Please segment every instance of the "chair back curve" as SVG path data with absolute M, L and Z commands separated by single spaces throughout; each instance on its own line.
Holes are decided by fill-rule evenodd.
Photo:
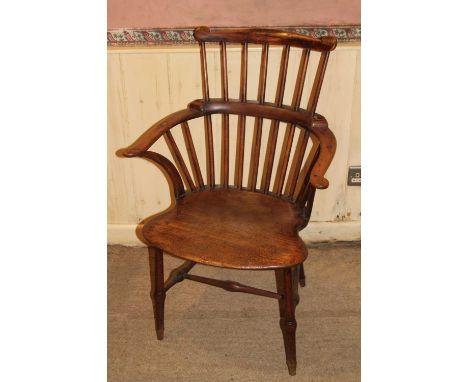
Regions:
M 247 191 L 264 193 L 288 200 L 304 208 L 308 219 L 310 213 L 316 188 L 326 188 L 329 182 L 323 177 L 336 151 L 336 141 L 324 117 L 315 113 L 329 55 L 336 46 L 336 38 L 328 36 L 317 38 L 284 31 L 261 29 L 211 29 L 207 27 L 195 28 L 194 36 L 200 47 L 202 98 L 191 102 L 187 109 L 170 115 L 151 128 L 131 146 L 126 149 L 125 156 L 148 156 L 147 148 L 163 135 L 175 164 L 166 163 L 166 172 L 177 172 L 181 175 L 172 174 L 177 183 L 179 195 L 183 195 L 182 187 L 191 192 L 216 187 L 231 187 Z M 227 44 L 240 46 L 240 73 L 238 98 L 231 98 L 228 89 L 228 71 Z M 208 74 L 207 46 L 219 46 L 221 98 L 211 98 Z M 261 52 L 257 96 L 254 100 L 247 98 L 249 45 L 261 46 Z M 267 102 L 265 98 L 267 85 L 269 53 L 271 46 L 281 46 L 282 48 L 274 102 Z M 206 171 L 202 172 L 188 121 L 199 117 L 204 119 Z M 284 97 L 291 47 L 301 49 L 301 54 L 290 105 L 284 103 Z M 300 108 L 311 52 L 320 54 L 306 108 Z M 215 169 L 215 154 L 213 114 L 220 114 L 220 126 L 221 132 L 219 169 Z M 171 131 L 172 127 L 180 125 L 186 151 L 183 156 Z M 253 117 L 253 133 L 250 147 L 246 147 L 246 117 Z M 230 128 L 235 128 L 235 151 L 232 155 L 234 167 L 230 169 L 230 147 L 233 152 L 234 142 L 230 146 Z M 230 115 L 237 115 L 237 126 L 230 126 Z M 152 153 L 152 161 L 161 162 L 161 158 Z M 215 171 L 219 171 L 219 185 L 215 179 Z M 247 164 L 246 156 L 250 152 L 250 159 Z M 269 119 L 269 130 L 264 124 Z M 184 157 L 188 159 L 189 165 L 185 164 Z

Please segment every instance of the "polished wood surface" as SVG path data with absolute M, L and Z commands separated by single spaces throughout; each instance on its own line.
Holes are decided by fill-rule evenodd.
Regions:
M 149 247 L 151 283 L 152 284 L 151 297 L 153 304 L 153 308 L 155 319 L 155 326 L 158 340 L 162 340 L 164 337 L 164 308 L 166 293 L 164 286 L 163 254 L 162 250 L 156 247 Z
M 227 280 L 218 280 L 201 276 L 187 274 L 185 277 L 186 279 L 202 283 L 221 288 L 227 291 L 234 292 L 238 292 L 252 294 L 260 296 L 274 298 L 280 300 L 284 297 L 281 294 L 257 288 L 255 288 L 242 284 L 238 282 Z
M 298 284 L 305 285 L 303 263 L 307 256 L 307 248 L 297 233 L 306 226 L 312 210 L 316 189 L 326 189 L 330 182 L 324 177 L 336 151 L 336 140 L 325 118 L 315 112 L 330 51 L 336 47 L 336 40 L 331 37 L 314 38 L 293 33 L 258 29 L 241 30 L 221 29 L 213 31 L 206 27 L 199 27 L 194 34 L 200 45 L 202 88 L 202 99 L 191 101 L 186 109 L 173 113 L 152 126 L 131 145 L 118 151 L 117 155 L 124 157 L 142 157 L 152 162 L 166 174 L 174 199 L 172 206 L 165 212 L 143 220 L 138 230 L 149 247 L 150 253 L 155 259 L 152 271 L 152 297 L 154 302 L 157 337 L 162 340 L 164 333 L 164 303 L 167 291 L 175 284 L 185 279 L 208 284 L 233 292 L 243 292 L 279 299 L 280 325 L 283 335 L 287 364 L 290 376 L 296 373 L 295 308 L 299 301 Z M 247 286 L 233 281 L 215 280 L 189 273 L 196 263 L 227 268 L 249 270 L 276 270 L 277 293 Z M 241 59 L 239 100 L 229 98 L 228 86 L 227 43 L 241 43 Z M 263 45 L 257 97 L 255 101 L 247 100 L 247 80 L 248 47 L 251 43 Z M 219 44 L 221 99 L 210 98 L 206 51 L 206 42 Z M 270 45 L 283 45 L 274 103 L 265 102 L 265 89 L 267 78 L 268 50 Z M 206 167 L 206 183 L 203 176 L 191 134 L 189 120 L 204 118 Z M 295 84 L 291 105 L 284 105 L 284 95 L 291 47 L 303 48 Z M 311 50 L 321 52 L 306 110 L 300 108 Z M 221 147 L 218 185 L 216 179 L 214 141 L 212 114 L 221 114 Z M 230 130 L 229 115 L 238 115 L 237 136 L 234 169 L 230 169 Z M 163 251 L 187 261 L 171 272 L 165 283 L 163 272 Z M 258 184 L 263 123 L 265 119 L 271 120 L 260 183 Z M 161 138 L 166 142 L 174 162 L 148 149 Z M 246 116 L 255 118 L 251 150 L 245 147 Z M 251 153 L 247 184 L 243 185 L 244 163 L 246 149 Z M 185 149 L 176 140 L 170 129 L 181 126 Z M 275 157 L 278 145 L 280 127 L 286 123 L 279 157 Z M 292 146 L 296 135 L 298 144 Z M 234 181 L 229 183 L 232 172 Z
M 220 42 L 243 43 L 245 42 L 259 44 L 266 43 L 282 45 L 287 45 L 296 47 L 307 48 L 318 51 L 331 51 L 336 47 L 337 41 L 335 37 L 329 36 L 318 38 L 303 35 L 291 32 L 267 29 L 259 29 L 255 28 L 245 29 L 238 29 L 230 28 L 211 30 L 207 27 L 200 27 L 195 29 L 194 35 L 196 40 L 206 42 Z
M 203 264 L 240 269 L 271 269 L 299 264 L 305 260 L 307 255 L 306 247 L 298 235 L 298 228 L 305 220 L 300 215 L 300 211 L 294 204 L 277 198 L 273 196 L 230 189 L 218 188 L 207 191 L 190 194 L 179 200 L 175 207 L 166 213 L 155 217 L 146 222 L 142 229 L 143 237 L 150 243 L 177 257 Z
M 297 267 L 293 267 L 291 268 L 286 268 L 276 271 L 276 277 L 278 294 L 279 293 L 285 297 L 279 301 L 280 319 L 280 325 L 283 335 L 287 367 L 290 375 L 295 375 L 297 366 L 296 355 L 296 333 L 297 323 L 295 319 L 295 312 L 296 304 L 294 300 L 294 290 L 297 290 L 297 285 L 293 281 L 298 279 L 292 275 L 297 272 Z

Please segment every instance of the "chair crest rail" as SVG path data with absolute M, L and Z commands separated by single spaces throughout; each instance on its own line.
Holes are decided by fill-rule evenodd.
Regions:
M 195 39 L 200 42 L 220 42 L 239 43 L 270 44 L 274 45 L 276 44 L 280 45 L 287 44 L 294 47 L 307 48 L 317 51 L 323 52 L 335 49 L 337 42 L 336 37 L 324 36 L 319 38 L 307 36 L 292 32 L 279 31 L 268 29 L 258 29 L 254 28 L 246 29 L 226 28 L 213 30 L 208 27 L 197 27 L 194 32 Z

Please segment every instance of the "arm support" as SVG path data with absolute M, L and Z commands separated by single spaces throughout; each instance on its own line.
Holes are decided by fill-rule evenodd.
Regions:
M 162 155 L 151 151 L 147 151 L 139 156 L 146 159 L 154 164 L 162 170 L 168 178 L 170 185 L 172 186 L 174 195 L 176 199 L 184 195 L 185 192 L 183 182 L 179 173 L 173 163 L 168 159 Z
M 337 144 L 336 139 L 332 131 L 328 128 L 328 124 L 323 116 L 316 114 L 313 119 L 317 118 L 317 122 L 312 125 L 312 130 L 319 140 L 320 144 L 320 151 L 319 156 L 311 171 L 310 178 L 310 182 L 313 187 L 319 189 L 326 189 L 329 185 L 329 181 L 324 176 L 325 173 L 330 165 L 335 153 Z

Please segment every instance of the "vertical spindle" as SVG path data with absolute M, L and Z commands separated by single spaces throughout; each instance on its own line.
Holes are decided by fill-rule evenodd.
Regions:
M 214 155 L 213 140 L 212 121 L 211 116 L 204 116 L 205 130 L 205 137 L 206 155 L 207 177 L 207 183 L 209 187 L 215 187 Z M 201 71 L 202 81 L 203 100 L 209 101 L 209 86 L 207 69 L 206 48 L 204 42 L 200 42 Z
M 263 193 L 268 193 L 270 185 L 273 164 L 276 147 L 278 133 L 279 121 L 277 120 L 273 120 L 270 127 L 270 131 L 268 140 L 267 149 L 261 184 L 261 189 Z M 281 107 L 282 105 L 285 87 L 290 46 L 286 44 L 283 49 L 281 60 L 280 71 L 279 73 L 277 89 L 275 97 L 275 107 Z
M 295 152 L 293 158 L 289 174 L 289 178 L 286 186 L 285 195 L 290 198 L 293 197 L 296 189 L 301 167 L 305 153 L 306 148 L 309 137 L 309 131 L 302 128 L 299 136 Z
M 307 109 L 310 113 L 314 114 L 316 109 L 320 92 L 324 77 L 329 55 L 329 52 L 322 52 L 320 58 L 313 85 L 310 96 L 308 104 Z
M 187 188 L 193 191 L 195 188 L 195 184 L 194 184 L 187 167 L 180 152 L 171 132 L 167 131 L 164 135 L 166 142 L 177 167 Z
M 197 188 L 204 189 L 204 184 L 195 148 L 188 123 L 183 121 L 181 125 L 184 139 L 191 166 L 192 172 L 194 175 L 195 181 L 197 185 Z
M 246 116 L 241 114 L 238 118 L 237 141 L 236 159 L 235 170 L 235 178 L 234 183 L 237 188 L 241 189 L 242 187 L 243 176 L 244 156 L 245 132 L 245 128 Z M 243 42 L 241 53 L 241 62 L 240 85 L 240 89 L 239 98 L 242 102 L 246 102 L 247 90 L 247 78 L 248 56 L 248 44 Z
M 252 144 L 250 166 L 248 181 L 248 189 L 253 192 L 256 188 L 259 163 L 259 159 L 262 133 L 263 118 L 257 117 L 255 120 Z M 267 73 L 268 61 L 268 54 L 269 48 L 267 42 L 262 47 L 262 51 L 260 69 L 257 100 L 260 104 L 264 104 L 265 97 Z
M 294 124 L 288 123 L 286 127 L 282 148 L 278 164 L 277 173 L 275 177 L 275 182 L 273 188 L 273 193 L 280 195 L 284 184 L 287 169 L 293 141 L 294 133 L 296 128 Z M 302 96 L 310 53 L 310 49 L 303 49 L 302 53 L 297 77 L 291 105 L 295 111 L 299 109 Z
M 225 187 L 227 187 L 229 183 L 229 114 L 222 114 L 222 137 L 221 160 L 221 184 Z M 227 61 L 226 43 L 221 41 L 220 46 L 221 76 L 221 87 L 223 100 L 227 102 L 229 98 L 228 95 L 228 84 Z

